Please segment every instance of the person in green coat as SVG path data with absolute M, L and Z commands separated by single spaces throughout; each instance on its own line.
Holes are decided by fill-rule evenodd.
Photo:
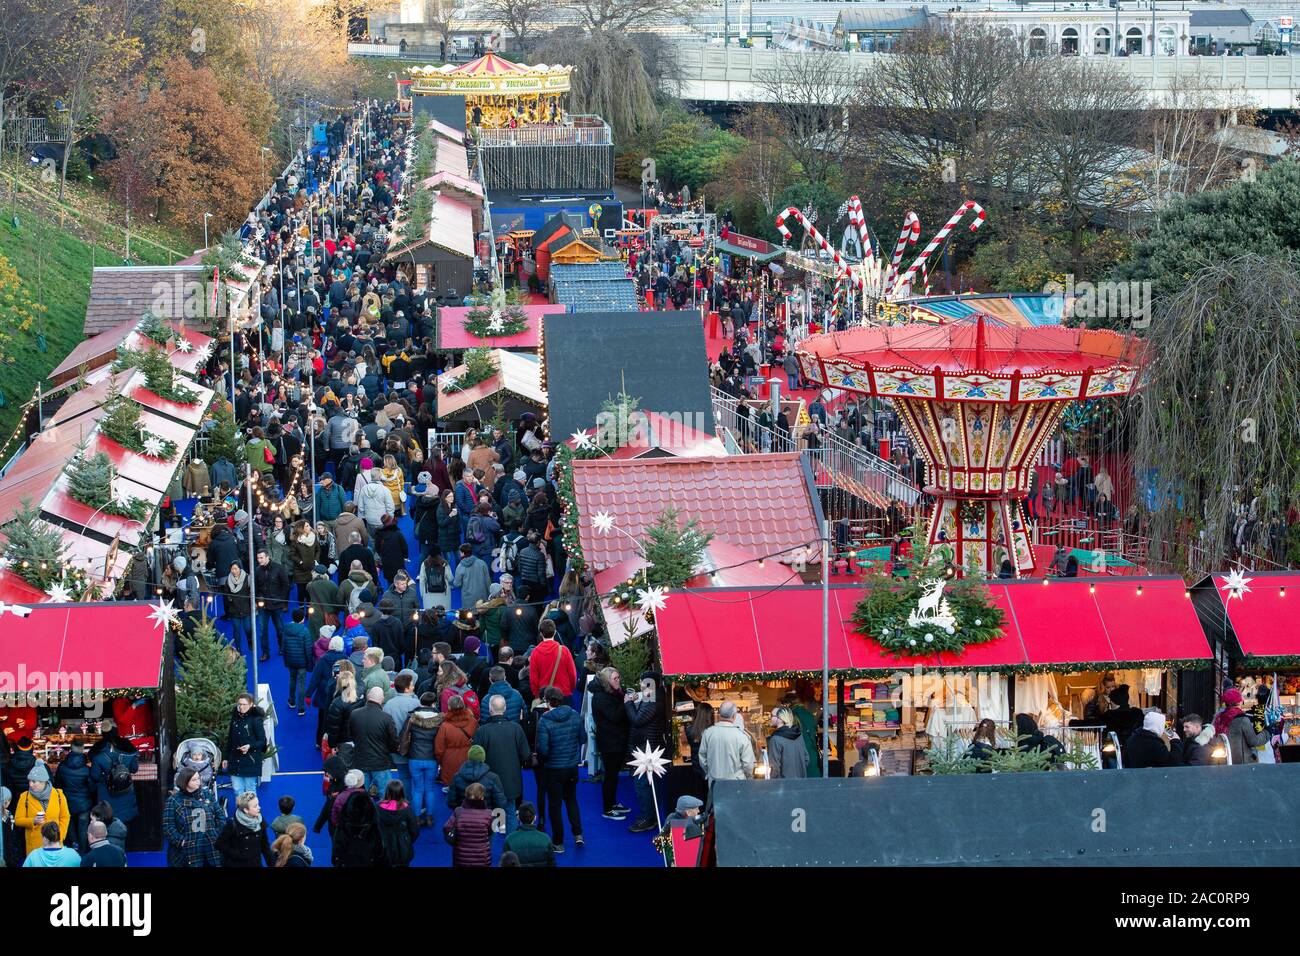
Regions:
M 819 730 L 816 718 L 808 708 L 803 705 L 797 694 L 792 692 L 786 695 L 783 702 L 790 708 L 798 723 L 805 748 L 808 754 L 807 777 L 821 777 L 821 762 L 817 742 Z
M 507 837 L 502 852 L 514 852 L 518 858 L 520 867 L 552 867 L 556 865 L 553 845 L 549 836 L 536 828 L 537 810 L 531 802 L 522 802 L 518 808 L 519 827 Z
M 330 578 L 328 567 L 318 564 L 313 568 L 313 577 L 307 586 L 309 609 L 307 620 L 313 643 L 320 637 L 320 627 L 329 622 L 326 615 L 338 613 L 340 604 L 339 589 Z
M 252 437 L 245 447 L 245 456 L 248 463 L 259 475 L 271 472 L 273 468 L 274 449 L 266 439 L 260 427 L 254 427 L 251 433 Z M 271 461 L 267 460 L 267 452 L 270 452 Z
M 507 612 L 504 598 L 501 597 L 501 585 L 495 581 L 489 588 L 489 600 L 478 607 L 475 614 L 483 643 L 492 649 L 494 654 L 502 642 L 502 633 L 509 633 L 510 625 L 507 619 Z

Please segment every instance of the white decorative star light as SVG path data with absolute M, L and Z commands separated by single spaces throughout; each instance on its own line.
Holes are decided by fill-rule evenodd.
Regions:
M 597 511 L 592 519 L 592 525 L 596 532 L 600 534 L 605 534 L 614 528 L 614 517 L 607 512 L 603 511 Z
M 181 338 L 178 343 L 177 347 L 180 352 L 189 354 L 193 349 L 193 345 L 188 339 Z
M 571 438 L 578 450 L 588 450 L 595 446 L 591 436 L 585 431 L 580 430 L 572 433 Z
M 71 594 L 62 582 L 50 586 L 47 592 L 52 603 L 67 603 L 71 601 Z
M 159 627 L 165 629 L 179 622 L 179 614 L 172 601 L 164 601 L 160 599 L 153 611 L 150 612 L 149 618 Z
M 649 587 L 637 591 L 638 601 L 643 610 L 658 612 L 666 606 L 666 587 Z
M 1252 591 L 1248 584 L 1254 579 L 1245 577 L 1244 572 L 1238 568 L 1229 572 L 1224 579 L 1224 588 L 1227 592 L 1228 600 L 1235 599 L 1244 599 L 1244 593 Z
M 501 332 L 504 328 L 504 320 L 499 311 L 494 310 L 487 325 L 489 332 Z
M 195 354 L 200 363 L 206 362 L 209 357 L 209 350 L 208 346 L 204 345 L 197 350 Z
M 161 440 L 155 436 L 150 436 L 144 440 L 144 449 L 146 454 L 152 457 L 160 458 L 164 457 L 163 452 L 164 446 Z
M 632 753 L 632 760 L 628 761 L 628 766 L 632 767 L 634 776 L 638 777 L 663 776 L 667 773 L 666 768 L 669 761 L 663 757 L 664 750 L 662 747 L 651 750 L 648 746 L 643 749 L 634 749 Z

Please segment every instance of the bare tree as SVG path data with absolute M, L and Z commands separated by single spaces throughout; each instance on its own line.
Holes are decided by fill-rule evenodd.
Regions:
M 1139 184 L 1145 195 L 1145 203 L 1150 209 L 1159 210 L 1175 199 L 1214 188 L 1241 177 L 1243 169 L 1240 151 L 1265 139 L 1268 135 L 1257 128 L 1258 112 L 1238 96 L 1213 89 L 1205 77 L 1179 74 L 1173 78 L 1160 107 L 1151 111 L 1149 128 L 1139 143 L 1150 149 L 1150 156 L 1140 171 Z
M 615 131 L 616 141 L 627 140 L 657 120 L 658 112 L 655 101 L 656 86 L 647 69 L 643 52 L 634 39 L 625 33 L 581 32 L 562 30 L 550 34 L 536 52 L 536 57 L 547 62 L 565 62 L 575 64 L 571 79 L 570 105 L 571 111 L 597 114 L 603 117 Z
M 693 0 L 657 0 L 653 3 L 647 3 L 642 0 L 560 0 L 552 5 L 554 9 L 568 11 L 575 15 L 588 32 L 609 34 L 624 33 L 633 30 L 642 30 L 671 21 L 689 22 L 699 5 Z
M 777 210 L 777 198 L 791 179 L 791 161 L 783 148 L 778 122 L 771 109 L 763 104 L 746 110 L 734 125 L 733 131 L 745 140 L 745 148 L 729 163 L 728 174 L 724 180 L 718 182 L 719 192 L 726 196 L 749 195 L 755 200 L 762 213 L 765 222 L 771 222 Z
M 755 80 L 775 120 L 777 134 L 785 150 L 801 169 L 807 181 L 814 186 L 825 186 L 834 168 L 840 165 L 852 139 L 849 117 L 852 105 L 857 100 L 860 73 L 847 54 L 827 51 L 782 54 L 776 67 L 758 74 Z
M 1142 199 L 1135 170 L 1142 164 L 1142 155 L 1134 148 L 1145 120 L 1141 109 L 1142 93 L 1133 80 L 1104 63 L 1091 63 L 1088 58 L 1042 58 L 1034 74 L 1035 82 L 1020 86 L 1016 112 L 1023 117 L 1029 148 L 1038 174 L 1049 183 L 1048 207 L 1069 234 L 1070 255 L 1075 272 L 1081 268 L 1085 229 L 1095 220 L 1130 211 Z
M 65 100 L 67 147 L 64 151 L 60 170 L 58 200 L 64 199 L 68 162 L 83 120 L 94 104 L 99 90 L 127 74 L 139 57 L 139 39 L 127 35 L 126 28 L 130 5 L 119 0 L 68 0 L 60 10 L 60 29 L 50 48 L 47 63 Z
M 486 0 L 478 7 L 483 17 L 502 24 L 516 39 L 520 47 L 526 51 L 531 43 L 537 22 L 545 18 L 545 12 L 552 6 L 544 0 Z

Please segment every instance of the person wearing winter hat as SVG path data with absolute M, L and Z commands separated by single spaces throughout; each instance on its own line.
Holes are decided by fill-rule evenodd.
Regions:
M 1132 733 L 1122 748 L 1123 765 L 1125 769 L 1178 766 L 1183 762 L 1183 743 L 1172 729 L 1166 730 L 1165 715 L 1156 709 L 1144 714 L 1142 727 Z
M 682 795 L 677 800 L 674 812 L 669 814 L 665 819 L 665 828 L 676 826 L 684 826 L 695 820 L 699 816 L 701 809 L 704 805 L 703 801 L 696 797 L 689 795 Z
M 463 651 L 459 659 L 459 666 L 465 672 L 467 684 L 482 698 L 489 683 L 487 677 L 490 664 L 480 653 L 482 645 L 479 637 L 470 634 L 464 638 Z
M 1215 733 L 1227 736 L 1232 764 L 1236 765 L 1251 762 L 1251 750 L 1268 742 L 1270 738 L 1267 729 L 1257 731 L 1249 714 L 1242 709 L 1243 696 L 1241 691 L 1234 686 L 1223 692 L 1222 697 L 1223 708 L 1214 718 L 1213 724 Z
M 46 823 L 57 823 L 59 828 L 59 841 L 65 840 L 72 819 L 65 794 L 52 785 L 48 769 L 43 761 L 38 761 L 27 774 L 28 789 L 19 797 L 14 809 L 14 828 L 24 832 L 25 853 L 29 854 L 43 846 L 42 829 Z

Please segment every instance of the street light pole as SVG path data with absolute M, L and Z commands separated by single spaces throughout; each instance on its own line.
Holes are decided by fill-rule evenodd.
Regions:
M 206 251 L 209 247 L 208 220 L 213 214 L 205 212 L 203 221 L 204 231 L 204 247 Z
M 258 664 L 260 656 L 257 633 L 258 612 L 255 579 L 254 529 L 256 492 L 253 481 L 253 470 L 250 462 L 246 464 L 248 522 L 246 532 L 248 540 L 248 553 L 250 600 L 250 626 L 253 685 L 252 692 L 255 699 L 258 692 L 259 676 Z

